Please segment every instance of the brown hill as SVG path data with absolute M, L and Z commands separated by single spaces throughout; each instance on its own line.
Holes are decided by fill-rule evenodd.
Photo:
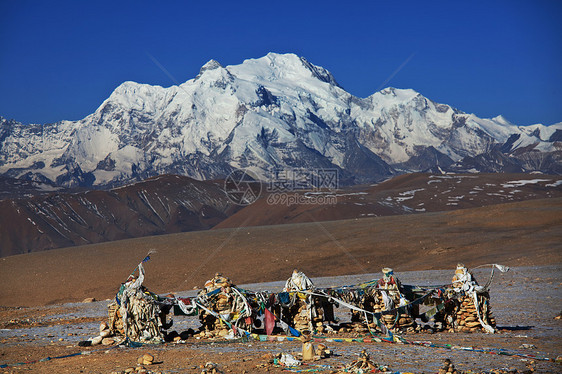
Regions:
M 448 211 L 485 206 L 502 203 L 554 197 L 562 197 L 562 177 L 538 174 L 453 174 L 441 175 L 421 173 L 413 173 L 399 176 L 375 185 L 346 188 L 335 192 L 301 192 L 288 191 L 265 194 L 259 200 L 219 223 L 215 228 L 237 227 L 242 224 L 252 226 L 335 220 L 432 212 Z M 291 199 L 300 203 L 291 204 Z
M 148 179 L 142 182 L 108 191 L 93 191 L 73 193 L 59 193 L 37 196 L 26 199 L 10 199 L 0 201 L 0 257 L 22 253 L 151 235 L 209 229 L 238 209 L 225 195 L 221 185 L 210 181 L 204 182 L 181 176 L 167 175 Z
M 99 299 L 111 298 L 121 283 L 151 248 L 159 250 L 146 265 L 147 277 L 145 285 L 155 292 L 161 293 L 185 290 L 201 285 L 217 271 L 227 275 L 238 284 L 286 279 L 294 267 L 301 269 L 312 277 L 377 272 L 384 266 L 394 267 L 396 271 L 452 268 L 460 261 L 471 267 L 492 262 L 514 266 L 561 263 L 562 259 L 562 198 L 551 198 L 446 212 L 344 220 L 216 230 L 156 236 L 12 256 L 0 259 L 0 306 L 27 306 L 78 301 L 90 296 Z
M 0 201 L 0 257 L 43 250 L 155 235 L 220 228 L 334 220 L 443 211 L 484 206 L 506 202 L 562 196 L 562 177 L 530 174 L 481 174 L 459 175 L 407 174 L 376 185 L 348 187 L 335 192 L 317 191 L 286 191 L 279 194 L 266 193 L 252 205 L 243 208 L 233 204 L 224 193 L 222 181 L 197 181 L 186 177 L 167 175 L 151 178 L 135 184 L 107 191 L 66 191 Z M 27 193 L 39 187 L 44 193 L 50 186 L 19 182 L 8 183 L 10 192 L 15 188 Z M 290 199 L 299 201 L 295 205 Z

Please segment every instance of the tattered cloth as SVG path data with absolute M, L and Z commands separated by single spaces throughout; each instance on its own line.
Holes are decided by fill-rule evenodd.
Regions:
M 139 273 L 139 277 L 135 280 L 125 283 L 118 295 L 117 299 L 121 306 L 119 312 L 122 316 L 124 335 L 132 341 L 147 343 L 161 343 L 165 339 L 161 330 L 162 323 L 159 317 L 160 309 L 154 295 L 144 290 L 142 286 L 144 279 L 144 269 L 142 263 L 138 264 Z

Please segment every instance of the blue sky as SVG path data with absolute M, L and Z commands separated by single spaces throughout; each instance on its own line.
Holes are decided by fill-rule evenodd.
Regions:
M 129 80 L 170 87 L 175 82 L 152 61 L 151 55 L 180 83 L 193 78 L 205 62 L 214 58 L 224 65 L 239 64 L 245 59 L 261 57 L 269 52 L 292 52 L 328 69 L 345 89 L 356 96 L 365 97 L 386 86 L 414 89 L 431 99 L 483 117 L 491 117 L 501 114 L 516 124 L 553 123 L 562 121 L 562 1 L 383 1 L 285 1 L 281 2 L 247 1 L 68 1 L 4 1 L 0 2 L 0 116 L 28 123 L 47 123 L 65 119 L 78 120 L 93 112 L 121 82 Z

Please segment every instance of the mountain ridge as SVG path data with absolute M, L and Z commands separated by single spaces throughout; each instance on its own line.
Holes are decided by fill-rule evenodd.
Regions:
M 174 175 L 163 175 L 140 182 L 104 191 L 56 192 L 25 198 L 0 200 L 0 257 L 57 248 L 184 231 L 196 231 L 210 229 L 240 208 L 231 202 L 225 194 L 221 185 L 213 181 L 199 181 L 186 177 Z
M 516 126 L 500 116 L 490 119 L 483 119 L 429 99 L 411 89 L 386 88 L 365 98 L 356 97 L 344 90 L 329 71 L 296 55 L 270 53 L 263 57 L 224 67 L 214 59 L 206 63 L 195 78 L 167 88 L 128 81 L 119 85 L 95 112 L 78 121 L 62 121 L 52 124 L 26 126 L 0 118 L 0 174 L 7 177 L 52 183 L 65 187 L 80 186 L 102 188 L 114 187 L 160 174 L 178 174 L 201 180 L 223 178 L 236 168 L 248 168 L 260 179 L 267 179 L 271 169 L 290 168 L 312 169 L 331 168 L 339 171 L 341 180 L 348 184 L 375 182 L 396 174 L 432 170 L 502 172 L 504 167 L 521 172 L 538 171 L 557 174 L 562 172 L 562 123 L 546 126 L 538 124 L 531 127 Z

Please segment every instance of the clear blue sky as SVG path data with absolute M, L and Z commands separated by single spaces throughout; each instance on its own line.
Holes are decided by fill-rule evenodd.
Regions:
M 269 52 L 293 52 L 331 71 L 340 84 L 353 95 L 365 97 L 386 86 L 414 89 L 431 99 L 483 117 L 503 115 L 516 124 L 553 123 L 562 121 L 562 4 L 558 1 L 349 1 L 286 0 L 277 2 L 245 1 L 46 1 L 2 0 L 0 4 L 0 115 L 27 123 L 48 123 L 64 119 L 78 120 L 93 112 L 117 85 L 126 80 L 169 86 L 175 83 L 148 57 L 153 55 L 177 81 L 183 82 L 194 77 L 205 62 L 214 58 L 224 65 L 241 63 L 244 59 L 261 57 Z

